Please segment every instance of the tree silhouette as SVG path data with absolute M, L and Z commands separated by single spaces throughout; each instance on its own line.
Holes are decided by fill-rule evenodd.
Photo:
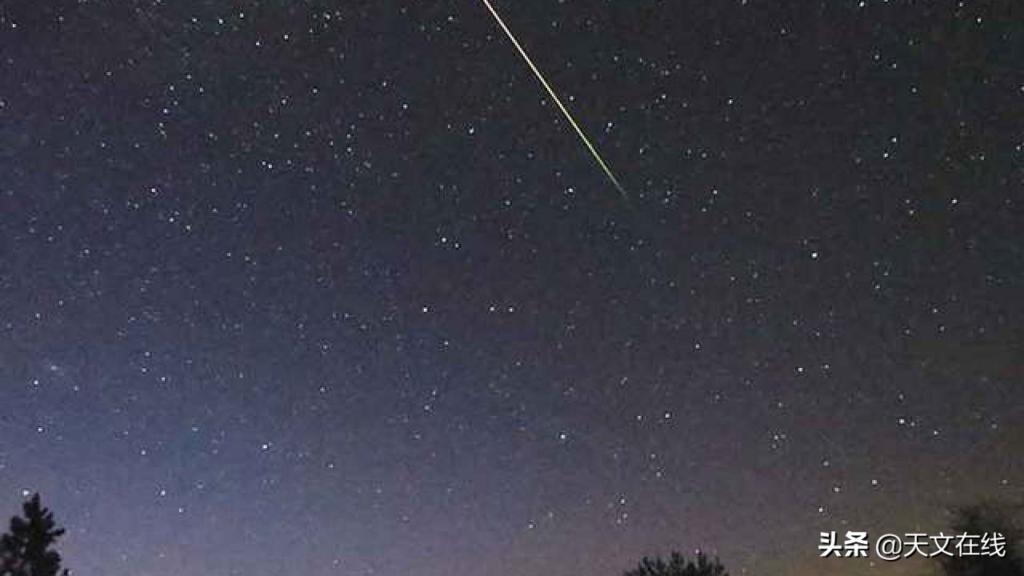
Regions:
M 956 535 L 967 534 L 977 536 L 996 533 L 1003 535 L 1005 544 L 1003 556 L 985 554 L 977 555 L 962 555 L 954 552 L 954 556 L 938 556 L 942 572 L 947 576 L 1024 576 L 1024 559 L 1021 548 L 1023 533 L 1018 523 L 1013 520 L 1008 507 L 1003 507 L 993 503 L 985 503 L 956 509 L 952 527 Z
M 35 495 L 23 504 L 23 517 L 15 516 L 11 519 L 9 532 L 0 536 L 0 576 L 67 576 L 68 570 L 61 570 L 61 556 L 50 548 L 60 536 L 64 534 L 64 530 L 55 526 L 52 513 L 41 505 L 39 494 Z
M 644 557 L 637 568 L 626 572 L 623 576 L 729 576 L 724 567 L 719 561 L 717 557 L 713 560 L 709 560 L 705 554 L 698 552 L 696 561 L 688 560 L 681 554 L 677 552 L 673 552 L 667 561 L 659 557 L 651 558 Z

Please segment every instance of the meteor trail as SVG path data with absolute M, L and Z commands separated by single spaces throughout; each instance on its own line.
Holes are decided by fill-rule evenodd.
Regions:
M 629 201 L 629 196 L 612 171 L 602 158 L 595 147 L 591 142 L 563 104 L 551 86 L 546 80 L 495 9 L 489 0 L 482 0 L 485 5 L 540 82 L 557 105 L 565 117 L 572 126 L 593 157 L 612 183 L 627 202 Z

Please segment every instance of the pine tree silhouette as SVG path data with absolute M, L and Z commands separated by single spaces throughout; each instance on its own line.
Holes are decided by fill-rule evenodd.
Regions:
M 729 576 L 724 567 L 717 558 L 710 560 L 702 553 L 697 553 L 696 562 L 688 560 L 681 554 L 673 551 L 667 562 L 659 557 L 653 559 L 645 557 L 637 568 L 626 572 L 623 576 Z
M 1008 504 L 995 502 L 985 502 L 957 509 L 952 527 L 955 533 L 979 536 L 990 535 L 996 532 L 1002 536 L 1004 545 L 1001 555 L 980 554 L 976 555 L 962 555 L 954 553 L 952 557 L 938 556 L 943 574 L 947 576 L 1024 576 L 1024 532 L 1013 515 L 1021 509 Z
M 64 534 L 64 530 L 55 526 L 52 513 L 41 505 L 39 495 L 35 494 L 32 498 L 23 504 L 23 517 L 15 516 L 11 519 L 9 532 L 0 537 L 0 576 L 68 576 L 68 570 L 61 570 L 61 556 L 50 548 L 60 536 Z

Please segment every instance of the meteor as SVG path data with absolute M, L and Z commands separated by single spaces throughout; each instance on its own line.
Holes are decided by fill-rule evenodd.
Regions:
M 625 200 L 629 202 L 629 196 L 610 168 L 600 155 L 596 148 L 590 141 L 558 96 L 552 87 L 547 81 L 495 9 L 489 0 L 482 0 L 484 4 L 547 92 L 556 104 L 603 171 Z

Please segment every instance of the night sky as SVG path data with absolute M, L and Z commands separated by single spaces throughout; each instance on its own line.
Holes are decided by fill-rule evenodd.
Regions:
M 3 0 L 0 4 L 0 517 L 13 515 L 27 492 L 38 491 L 68 531 L 60 546 L 66 565 L 83 576 L 234 575 L 617 576 L 647 554 L 709 550 L 735 574 L 895 574 L 912 565 L 818 558 L 819 531 L 934 532 L 948 524 L 947 507 L 984 498 L 1021 499 L 1024 491 L 1024 7 L 1020 2 L 859 2 L 495 0 L 496 6 L 627 188 L 626 200 L 606 178 L 481 2 Z

